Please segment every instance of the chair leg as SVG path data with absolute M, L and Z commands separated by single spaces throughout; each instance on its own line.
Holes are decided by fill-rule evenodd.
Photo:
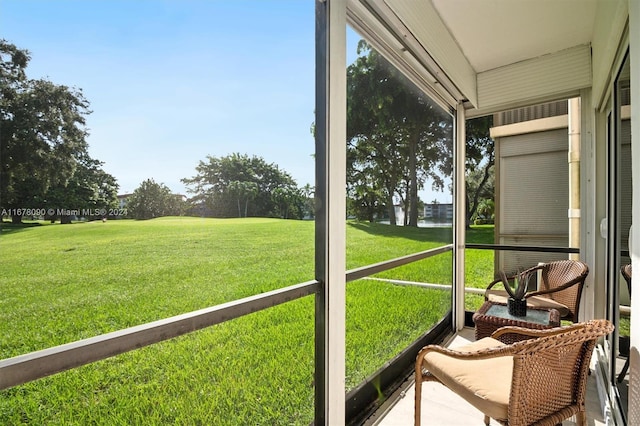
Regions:
M 421 420 L 421 400 L 422 382 L 421 377 L 416 376 L 415 389 L 414 424 L 416 426 L 420 426 Z
M 585 426 L 587 425 L 586 416 L 586 412 L 584 411 L 578 411 L 580 412 L 576 413 L 576 425 L 579 426 Z
M 490 425 L 490 417 L 486 415 L 485 414 L 484 419 L 485 425 L 488 426 Z
M 618 383 L 621 383 L 624 379 L 626 375 L 627 371 L 629 367 L 629 359 L 628 356 L 623 367 L 617 379 Z

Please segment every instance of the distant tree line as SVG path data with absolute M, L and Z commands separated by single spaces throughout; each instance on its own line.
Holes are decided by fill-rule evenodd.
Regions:
M 309 184 L 300 189 L 293 178 L 275 164 L 266 162 L 263 158 L 239 153 L 233 153 L 225 157 L 207 156 L 206 161 L 200 161 L 196 168 L 195 177 L 181 179 L 191 197 L 189 201 L 189 214 L 210 217 L 276 217 L 288 219 L 300 219 L 313 216 L 313 189 Z
M 146 180 L 127 198 L 126 207 L 128 217 L 138 219 L 148 219 L 156 217 L 174 215 L 184 215 L 204 217 L 275 217 L 289 219 L 313 218 L 313 203 L 314 189 L 309 184 L 299 189 L 294 179 L 276 165 L 268 163 L 261 157 L 233 153 L 224 157 L 207 156 L 206 161 L 200 161 L 196 168 L 196 176 L 182 179 L 191 197 L 184 201 L 181 195 L 172 193 L 168 187 L 151 179 Z
M 180 194 L 174 194 L 164 183 L 157 183 L 152 179 L 147 179 L 126 199 L 126 216 L 130 218 L 139 219 L 152 219 L 157 217 L 170 216 L 178 216 L 183 215 L 186 209 L 186 204 Z

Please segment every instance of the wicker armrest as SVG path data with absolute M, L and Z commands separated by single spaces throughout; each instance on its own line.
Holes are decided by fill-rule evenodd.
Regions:
M 508 334 L 514 334 L 520 336 L 524 336 L 532 338 L 536 338 L 558 334 L 562 333 L 565 329 L 562 327 L 556 327 L 548 329 L 535 329 L 522 327 L 512 326 L 505 326 L 501 327 L 492 333 L 491 337 L 502 342 L 501 337 Z
M 567 283 L 551 289 L 543 290 L 538 290 L 530 292 L 525 295 L 525 299 L 529 297 L 557 292 L 564 290 L 577 284 L 584 280 L 584 277 L 579 277 Z

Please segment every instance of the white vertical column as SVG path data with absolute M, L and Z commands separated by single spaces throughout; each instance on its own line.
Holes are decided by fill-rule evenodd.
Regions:
M 569 185 L 569 208 L 568 212 L 569 224 L 569 247 L 580 247 L 580 207 L 581 203 L 580 196 L 580 157 L 581 135 L 581 103 L 580 98 L 573 98 L 568 100 L 568 141 Z M 579 254 L 570 254 L 568 258 L 576 260 L 580 258 Z
M 346 2 L 342 0 L 316 0 L 316 201 L 316 278 L 321 284 L 321 289 L 316 298 L 316 376 L 315 425 L 345 425 L 345 336 L 346 284 L 345 280 L 346 266 L 345 254 L 346 214 Z
M 466 197 L 465 174 L 466 140 L 465 122 L 466 118 L 464 108 L 462 104 L 458 104 L 455 115 L 454 156 L 455 171 L 454 178 L 455 185 L 454 190 L 455 204 L 454 241 L 454 283 L 455 287 L 454 291 L 455 297 L 453 303 L 453 321 L 457 331 L 464 327 L 465 313 L 464 299 L 465 279 L 465 253 L 466 231 Z
M 603 216 L 604 205 L 599 209 L 597 194 L 605 194 L 605 189 L 599 190 L 604 184 L 604 179 L 596 179 L 597 174 L 604 162 L 606 144 L 602 143 L 596 146 L 595 117 L 595 109 L 592 105 L 592 89 L 582 89 L 580 93 L 581 136 L 580 181 L 580 193 L 581 212 L 580 217 L 580 258 L 590 266 L 590 272 L 585 281 L 581 301 L 579 319 L 584 320 L 603 316 L 597 312 L 604 312 L 604 304 L 596 301 L 596 292 L 603 289 L 596 290 L 605 280 L 604 264 L 605 242 L 601 235 L 599 227 L 599 218 Z

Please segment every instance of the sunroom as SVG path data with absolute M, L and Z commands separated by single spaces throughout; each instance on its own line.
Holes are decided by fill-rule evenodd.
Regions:
M 640 237 L 631 232 L 632 218 L 640 212 L 630 184 L 640 176 L 632 161 L 640 156 L 639 147 L 633 148 L 631 134 L 640 134 L 640 118 L 630 105 L 640 103 L 640 94 L 629 89 L 640 81 L 640 5 L 634 0 L 403 0 L 316 0 L 316 181 L 315 278 L 310 281 L 177 316 L 0 361 L 0 389 L 7 389 L 60 372 L 75 368 L 303 298 L 315 298 L 315 368 L 306 367 L 310 379 L 304 384 L 314 392 L 314 423 L 332 425 L 369 423 L 383 415 L 392 420 L 393 410 L 381 412 L 382 401 L 393 401 L 394 392 L 408 382 L 417 351 L 425 344 L 441 342 L 469 326 L 475 306 L 467 302 L 469 277 L 474 271 L 468 259 L 474 251 L 491 252 L 498 270 L 513 261 L 521 266 L 557 258 L 576 258 L 588 264 L 590 270 L 581 300 L 579 321 L 605 317 L 620 327 L 598 347 L 596 357 L 601 409 L 607 424 L 640 424 L 637 344 L 640 339 L 638 317 L 628 315 L 640 296 L 626 293 L 619 271 L 624 264 L 636 263 Z M 442 186 L 450 190 L 453 222 L 438 246 L 375 264 L 349 270 L 346 255 L 346 141 L 350 137 L 347 116 L 347 49 L 349 34 L 356 34 L 410 82 L 442 118 L 449 171 Z M 424 260 L 434 260 L 446 278 L 425 269 L 421 282 L 384 281 L 439 292 L 439 302 L 423 308 L 439 314 L 434 326 L 389 360 L 375 360 L 381 368 L 358 385 L 346 384 L 348 302 L 347 283 Z M 534 153 L 544 160 L 517 163 L 518 156 L 496 155 L 496 232 L 492 244 L 476 244 L 467 229 L 465 166 L 467 158 L 467 124 L 472 120 L 493 116 L 492 135 L 503 155 L 514 139 L 541 146 L 543 130 L 560 139 Z M 511 199 L 513 187 L 517 196 L 525 192 L 508 172 L 516 167 L 520 179 L 539 189 L 543 183 L 563 189 L 556 195 L 538 199 L 536 204 L 519 211 L 530 199 Z M 629 337 L 629 375 L 617 380 L 625 359 L 620 356 L 622 328 Z M 532 233 L 510 228 L 514 217 L 538 228 Z M 299 403 L 309 413 L 312 398 Z M 377 299 L 376 310 L 391 302 Z M 548 152 L 553 152 L 553 161 L 545 161 Z M 524 119 L 510 119 L 521 112 Z M 545 223 L 544 213 L 553 213 Z

